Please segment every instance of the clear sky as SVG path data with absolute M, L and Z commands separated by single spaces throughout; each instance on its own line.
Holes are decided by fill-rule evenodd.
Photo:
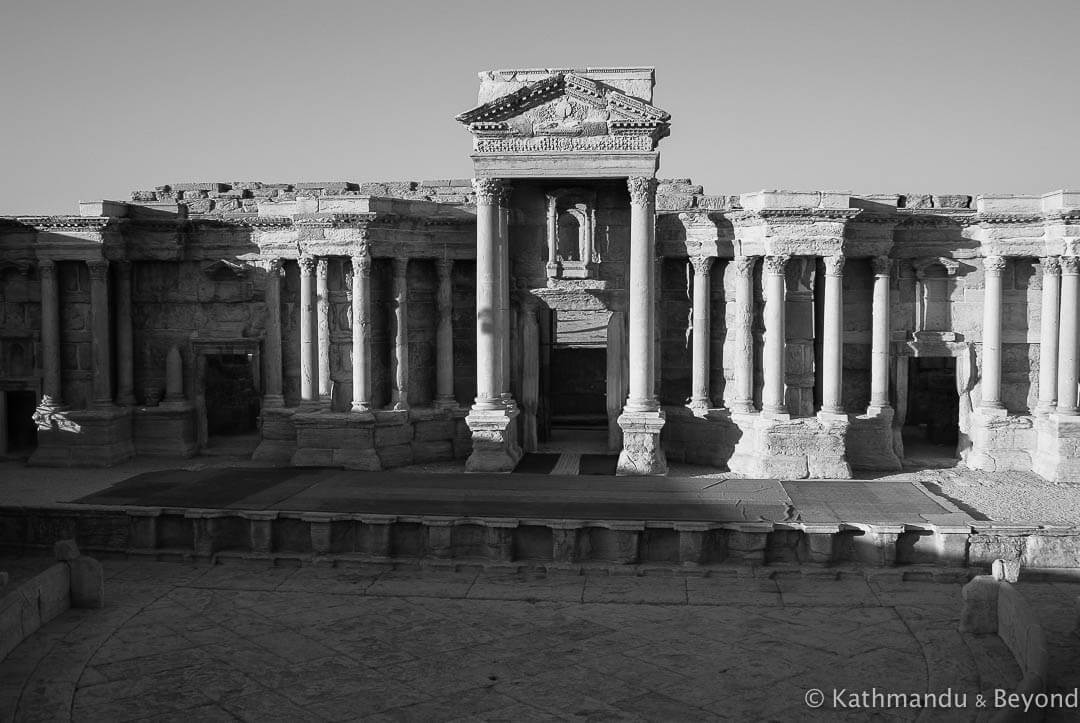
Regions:
M 3 0 L 0 4 L 0 212 L 74 212 L 77 200 L 126 199 L 130 190 L 183 181 L 416 180 L 470 176 L 470 136 L 452 117 L 475 104 L 479 69 L 600 65 L 653 65 L 658 76 L 655 103 L 672 114 L 672 135 L 662 143 L 661 177 L 691 177 L 712 193 L 740 193 L 764 188 L 841 189 L 867 192 L 1036 193 L 1080 185 L 1080 2 L 1069 0 L 905 2 L 901 0 L 624 1 L 311 1 Z

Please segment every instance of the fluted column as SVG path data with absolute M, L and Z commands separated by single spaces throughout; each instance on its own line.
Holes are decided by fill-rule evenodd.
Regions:
M 438 276 L 437 307 L 438 320 L 436 335 L 436 349 L 437 361 L 435 406 L 448 409 L 458 407 L 454 394 L 454 357 L 452 315 L 453 309 L 452 270 L 453 272 L 454 259 L 440 259 L 435 262 Z
M 986 256 L 983 261 L 985 276 L 985 284 L 983 310 L 983 331 L 981 381 L 981 396 L 980 407 L 988 409 L 1005 409 L 1000 399 L 1001 387 L 1002 340 L 1002 273 L 1006 267 L 1006 259 L 1000 256 Z
M 1058 257 L 1047 257 L 1042 260 L 1042 285 L 1040 339 L 1039 398 L 1036 413 L 1047 414 L 1056 408 L 1057 392 L 1059 319 L 1060 315 L 1059 300 L 1061 284 L 1061 265 Z
M 316 270 L 317 322 L 318 376 L 318 391 L 320 400 L 325 404 L 329 404 L 331 395 L 330 355 L 329 310 L 328 259 L 319 257 Z
M 300 365 L 301 369 L 300 390 L 301 402 L 310 405 L 318 400 L 317 376 L 318 360 L 318 351 L 316 337 L 316 314 L 314 297 L 316 289 L 315 275 L 317 263 L 315 258 L 303 255 L 298 262 L 300 273 Z
M 351 411 L 359 413 L 369 412 L 371 408 L 370 315 L 370 284 L 371 258 L 367 244 L 363 242 L 357 249 L 351 260 L 352 290 L 352 392 Z
M 1077 313 L 1080 306 L 1080 257 L 1064 256 L 1060 258 L 1061 270 L 1061 300 L 1060 304 L 1057 391 L 1057 414 L 1065 416 L 1077 416 L 1078 351 L 1077 347 L 1080 340 L 1080 331 Z
M 408 400 L 409 366 L 407 299 L 408 290 L 407 277 L 408 258 L 395 258 L 393 287 L 394 299 L 394 319 L 395 339 L 394 352 L 391 359 L 391 368 L 393 383 L 392 401 L 394 410 L 405 410 L 409 408 Z
M 891 259 L 886 256 L 877 256 L 872 261 L 874 277 L 872 307 L 871 372 L 871 382 L 869 412 L 879 411 L 889 407 L 889 348 L 890 326 L 890 279 Z
M 842 291 L 845 256 L 829 256 L 823 258 L 825 266 L 822 343 L 823 348 L 822 369 L 822 412 L 828 414 L 843 414 L 842 397 L 843 325 L 843 306 Z
M 734 357 L 734 399 L 732 410 L 736 412 L 751 413 L 755 411 L 753 396 L 753 359 L 754 355 L 752 326 L 753 314 L 753 274 L 756 257 L 750 256 L 739 256 L 734 259 L 736 275 L 735 308 L 733 318 L 735 336 L 733 353 Z
M 786 255 L 764 256 L 763 278 L 765 295 L 765 326 L 763 360 L 764 383 L 762 395 L 762 413 L 781 415 L 787 413 L 785 395 L 786 357 L 786 332 L 785 328 L 786 312 L 786 282 L 785 269 L 790 256 Z
M 92 350 L 92 404 L 96 407 L 107 407 L 113 404 L 111 362 L 112 364 L 109 306 L 108 273 L 109 262 L 103 258 L 87 261 L 90 279 Z
M 629 357 L 629 393 L 624 411 L 656 411 L 659 407 L 654 392 L 654 356 L 652 347 L 655 327 L 655 279 L 653 266 L 655 257 L 654 218 L 655 180 L 647 177 L 633 177 L 628 180 L 631 202 L 629 297 L 628 309 L 629 323 L 628 353 Z
M 284 403 L 282 378 L 283 374 L 281 308 L 280 296 L 282 271 L 282 259 L 276 258 L 269 260 L 266 266 L 267 272 L 265 294 L 266 317 L 263 361 L 265 370 L 264 375 L 264 391 L 263 404 L 264 408 L 281 407 Z
M 474 184 L 477 208 L 477 282 L 476 295 L 477 333 L 476 354 L 477 393 L 475 404 L 478 409 L 494 409 L 498 407 L 499 381 L 497 326 L 497 315 L 499 272 L 499 247 L 497 238 L 499 222 L 498 197 L 501 185 L 496 179 L 475 179 Z
M 59 289 L 57 279 L 57 263 L 51 259 L 42 259 L 39 263 L 42 328 L 41 334 L 43 355 L 43 406 L 60 406 L 62 402 L 62 386 L 60 340 L 60 316 Z
M 122 261 L 117 264 L 116 283 L 117 281 L 115 314 L 116 322 L 117 344 L 117 404 L 129 406 L 136 404 L 134 392 L 134 370 L 131 284 L 132 264 L 128 261 Z
M 691 263 L 694 270 L 693 280 L 692 377 L 690 408 L 700 413 L 710 408 L 709 385 L 710 361 L 710 283 L 711 269 L 714 259 L 708 256 L 691 257 Z

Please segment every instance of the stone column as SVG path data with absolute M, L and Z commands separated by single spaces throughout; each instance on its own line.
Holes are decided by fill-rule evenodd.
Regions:
M 628 311 L 629 321 L 628 353 L 629 359 L 629 394 L 618 424 L 623 429 L 623 445 L 616 471 L 621 475 L 661 475 L 667 472 L 666 458 L 660 443 L 660 434 L 665 418 L 654 393 L 655 359 L 653 349 L 655 322 L 655 222 L 654 213 L 656 182 L 652 177 L 638 177 L 628 178 L 631 211 L 629 289 Z
M 872 308 L 871 373 L 870 399 L 868 413 L 878 412 L 890 406 L 888 394 L 890 319 L 890 279 L 891 259 L 886 256 L 879 256 L 872 259 L 874 278 Z
M 474 180 L 477 209 L 477 244 L 476 248 L 477 280 L 476 288 L 477 340 L 477 395 L 466 421 L 472 434 L 473 449 L 466 463 L 466 470 L 472 472 L 510 472 L 520 457 L 521 451 L 514 441 L 514 425 L 518 411 L 500 398 L 501 361 L 499 355 L 498 323 L 499 287 L 507 281 L 501 277 L 499 233 L 500 225 L 499 207 L 502 184 L 496 179 L 483 178 Z
M 739 256 L 734 259 L 736 279 L 735 308 L 733 318 L 735 337 L 733 353 L 734 359 L 734 396 L 732 411 L 739 413 L 753 413 L 755 410 L 753 398 L 753 361 L 754 355 L 752 326 L 754 297 L 753 292 L 753 273 L 756 257 L 750 256 Z
M 394 352 L 391 358 L 391 376 L 393 380 L 392 401 L 394 410 L 408 410 L 409 352 L 408 338 L 407 297 L 408 290 L 407 279 L 408 258 L 395 258 L 393 262 L 394 272 L 393 290 L 394 296 L 394 321 L 395 339 Z
M 690 258 L 694 271 L 693 279 L 692 382 L 690 408 L 700 415 L 710 408 L 709 385 L 710 361 L 710 273 L 714 258 L 707 256 L 699 256 Z
M 549 243 L 548 254 L 548 258 L 546 269 L 548 277 L 554 277 L 558 275 L 559 264 L 557 258 L 558 229 L 557 224 L 557 199 L 553 195 L 548 197 L 547 202 L 547 234 Z
M 522 445 L 525 452 L 535 452 L 538 447 L 538 438 L 537 417 L 539 402 L 539 348 L 540 342 L 537 303 L 522 304 L 521 311 L 522 382 L 521 387 L 522 429 L 523 434 Z
M 92 350 L 92 405 L 96 407 L 108 407 L 113 405 L 112 384 L 108 278 L 109 261 L 102 259 L 95 259 L 87 262 L 90 279 Z
M 985 274 L 985 286 L 983 308 L 983 330 L 980 407 L 984 409 L 1005 409 L 1000 398 L 1001 386 L 1002 342 L 1002 273 L 1006 267 L 1006 260 L 1000 256 L 986 256 L 983 262 Z
M 117 264 L 116 315 L 117 351 L 117 404 L 131 406 L 136 403 L 134 392 L 134 374 L 132 312 L 132 264 L 128 261 L 122 261 Z
M 318 400 L 317 378 L 318 352 L 316 337 L 316 316 L 314 295 L 316 290 L 315 277 L 317 263 L 315 258 L 303 255 L 298 261 L 300 272 L 300 338 L 301 342 L 300 359 L 301 372 L 300 387 L 301 403 L 310 406 Z
M 843 300 L 842 295 L 844 256 L 829 256 L 823 258 L 825 266 L 822 342 L 823 349 L 822 368 L 822 412 L 828 415 L 843 415 L 842 393 L 843 339 Z
M 510 339 L 511 335 L 510 292 L 511 279 L 509 255 L 509 200 L 511 188 L 504 184 L 499 195 L 498 224 L 499 262 L 499 273 L 500 281 L 498 285 L 499 301 L 498 311 L 499 315 L 498 330 L 500 346 L 499 351 L 500 375 L 500 395 L 504 402 L 511 402 L 511 362 Z
M 42 259 L 39 263 L 39 270 L 41 286 L 40 296 L 41 302 L 42 330 L 41 336 L 43 355 L 43 390 L 42 407 L 58 407 L 62 405 L 62 386 L 60 340 L 60 304 L 56 262 L 51 259 Z
M 437 259 L 436 264 L 438 277 L 437 304 L 438 321 L 436 335 L 436 346 L 437 362 L 435 407 L 452 410 L 458 406 L 454 394 L 454 358 L 452 318 L 453 306 L 452 273 L 454 263 L 453 259 Z
M 763 360 L 764 384 L 762 396 L 762 413 L 774 416 L 786 415 L 787 411 L 785 398 L 786 354 L 785 308 L 786 300 L 786 282 L 785 269 L 790 256 L 786 255 L 764 256 L 763 279 L 765 298 L 765 326 Z
M 370 284 L 371 258 L 368 245 L 364 243 L 357 248 L 357 253 L 351 258 L 352 288 L 352 394 L 351 411 L 359 413 L 370 412 L 371 406 L 370 318 Z
M 1059 321 L 1058 372 L 1057 379 L 1057 414 L 1064 416 L 1078 416 L 1077 399 L 1078 367 L 1077 348 L 1080 341 L 1080 326 L 1078 316 L 1080 305 L 1080 257 L 1063 255 L 1060 259 L 1061 271 L 1061 297 Z
M 318 393 L 321 402 L 328 405 L 331 400 L 329 309 L 328 264 L 328 258 L 319 258 L 317 263 L 316 276 L 316 287 L 318 376 Z
M 284 406 L 283 388 L 281 306 L 280 298 L 282 267 L 282 259 L 275 258 L 269 260 L 266 266 L 267 273 L 265 295 L 266 315 L 264 353 L 264 391 L 263 404 L 264 408 L 275 408 Z
M 1059 316 L 1060 316 L 1059 300 L 1061 283 L 1061 265 L 1058 257 L 1047 257 L 1042 259 L 1042 286 L 1040 340 L 1039 397 L 1036 413 L 1046 415 L 1055 409 L 1057 397 Z

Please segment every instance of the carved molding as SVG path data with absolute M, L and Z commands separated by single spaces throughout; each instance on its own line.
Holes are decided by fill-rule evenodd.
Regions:
M 639 176 L 635 176 L 627 178 L 627 185 L 632 205 L 647 205 L 652 203 L 655 199 L 656 181 L 653 177 Z
M 557 136 L 488 138 L 479 137 L 474 139 L 474 150 L 478 153 L 500 154 L 511 153 L 581 151 L 627 151 L 648 152 L 654 150 L 655 142 L 651 136 L 633 135 L 611 135 L 605 136 L 568 137 Z

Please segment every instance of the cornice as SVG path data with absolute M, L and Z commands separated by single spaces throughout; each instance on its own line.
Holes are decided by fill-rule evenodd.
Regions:
M 846 221 L 861 215 L 861 209 L 833 209 L 811 208 L 800 208 L 798 209 L 762 209 L 749 211 L 745 210 L 727 214 L 729 220 L 741 222 L 776 219 L 798 221 L 836 220 Z
M 79 231 L 101 231 L 110 226 L 114 227 L 120 225 L 121 219 L 109 217 L 50 216 L 42 216 L 40 217 L 20 217 L 12 220 L 18 223 L 28 226 L 40 231 L 56 230 Z

